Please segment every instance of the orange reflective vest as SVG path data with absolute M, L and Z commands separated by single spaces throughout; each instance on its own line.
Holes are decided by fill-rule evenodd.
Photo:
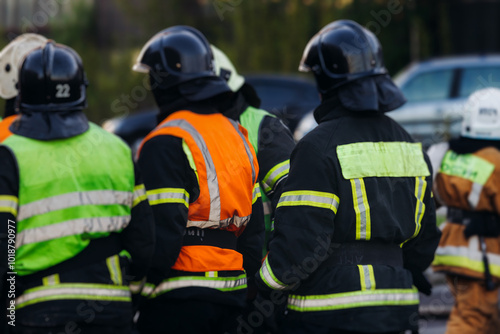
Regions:
M 242 232 L 250 218 L 252 211 L 252 205 L 258 191 L 258 163 L 253 149 L 248 139 L 247 132 L 241 125 L 218 113 L 206 115 L 202 115 L 187 111 L 178 111 L 168 117 L 144 139 L 143 144 L 152 138 L 161 135 L 170 135 L 183 139 L 185 152 L 192 167 L 197 176 L 200 192 L 199 196 L 193 203 L 189 203 L 187 227 L 196 227 L 202 229 L 218 229 L 232 232 L 235 236 L 239 236 Z M 226 271 L 243 270 L 243 256 L 234 249 L 210 246 L 187 245 L 182 247 L 177 260 L 172 269 L 193 272 Z
M 492 147 L 486 147 L 472 154 L 458 154 L 450 150 L 445 155 L 442 161 L 434 183 L 434 194 L 442 204 L 469 212 L 490 212 L 500 216 L 500 151 Z M 435 271 L 441 271 L 479 279 L 484 278 L 484 266 L 479 236 L 473 236 L 466 240 L 464 233 L 465 225 L 447 221 L 442 228 L 443 232 L 432 266 Z M 493 277 L 500 278 L 500 237 L 494 238 L 484 238 L 489 262 L 489 269 Z
M 2 142 L 9 137 L 12 133 L 9 128 L 11 124 L 15 121 L 18 116 L 19 115 L 12 115 L 0 121 L 0 142 Z

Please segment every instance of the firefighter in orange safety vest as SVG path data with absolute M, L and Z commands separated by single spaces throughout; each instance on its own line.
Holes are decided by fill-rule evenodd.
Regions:
M 213 56 L 210 45 L 202 33 L 192 27 L 174 26 L 159 32 L 146 43 L 133 70 L 148 73 L 153 95 L 159 108 L 158 125 L 144 140 L 138 151 L 138 164 L 142 171 L 149 201 L 152 207 L 156 223 L 156 247 L 153 265 L 141 290 L 144 299 L 139 308 L 138 328 L 141 333 L 216 333 L 233 332 L 236 325 L 236 318 L 245 304 L 247 291 L 247 276 L 252 277 L 259 269 L 264 233 L 263 211 L 258 180 L 259 170 L 256 157 L 245 130 L 240 124 L 222 115 L 220 107 L 232 94 L 225 81 L 216 75 Z
M 434 191 L 436 201 L 441 205 L 447 206 L 447 220 L 442 226 L 443 234 L 433 262 L 433 270 L 446 273 L 448 283 L 455 298 L 455 302 L 447 324 L 447 334 L 498 333 L 499 328 L 498 315 L 498 297 L 500 277 L 500 90 L 496 88 L 487 88 L 473 93 L 465 104 L 460 138 L 431 146 L 428 152 L 436 172 L 435 176 Z

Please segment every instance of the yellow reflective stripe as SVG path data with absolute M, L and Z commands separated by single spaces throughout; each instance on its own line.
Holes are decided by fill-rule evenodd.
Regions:
M 0 197 L 0 212 L 9 213 L 10 213 L 15 216 L 17 216 L 18 210 L 17 212 L 18 206 L 18 198 L 14 196 L 7 195 L 3 195 L 1 196 Z
M 122 282 L 122 277 L 118 255 L 114 255 L 114 256 L 109 257 L 106 259 L 106 263 L 109 271 L 112 282 L 116 285 L 122 285 L 123 281 Z
M 323 192 L 315 191 L 310 191 L 302 190 L 300 191 L 294 191 L 284 192 L 281 196 L 277 208 L 283 206 L 309 206 L 330 209 L 336 214 L 339 204 L 339 198 L 335 194 Z
M 148 190 L 147 194 L 150 206 L 168 203 L 179 203 L 184 204 L 189 209 L 189 193 L 185 190 L 181 188 L 158 188 L 160 189 Z
M 386 289 L 368 290 L 322 295 L 303 296 L 299 295 L 289 295 L 287 308 L 300 312 L 336 310 L 363 307 L 378 306 L 418 305 L 419 298 L 417 289 Z
M 284 290 L 289 286 L 277 279 L 272 270 L 270 266 L 268 261 L 268 257 L 266 257 L 264 262 L 261 267 L 259 274 L 263 282 L 272 289 L 279 290 Z
M 281 178 L 289 173 L 290 164 L 290 160 L 286 160 L 278 164 L 269 170 L 269 171 L 265 176 L 263 180 L 264 188 L 264 192 L 268 193 L 273 189 L 276 184 Z
M 350 179 L 353 197 L 353 203 L 356 216 L 356 240 L 371 240 L 371 221 L 370 208 L 367 197 L 366 192 L 365 184 L 363 179 Z
M 254 204 L 259 197 L 261 197 L 261 193 L 259 184 L 257 183 L 256 183 L 253 190 L 252 202 L 252 206 Z
M 52 274 L 54 275 L 47 276 L 43 278 L 42 279 L 43 284 L 44 286 L 60 284 L 60 279 L 59 274 Z
M 205 277 L 218 277 L 218 272 L 216 271 L 208 271 L 210 272 L 205 272 Z
M 371 265 L 358 265 L 359 274 L 360 276 L 360 280 L 361 290 L 375 290 L 376 286 L 373 270 L 373 266 Z
M 404 241 L 401 245 L 401 247 L 407 242 L 417 236 L 421 229 L 421 222 L 425 212 L 425 208 L 424 199 L 427 183 L 425 177 L 415 177 L 415 196 L 417 200 L 416 202 L 415 215 L 415 225 L 416 225 L 414 234 L 408 239 Z
M 452 246 L 438 247 L 432 264 L 434 266 L 450 266 L 469 269 L 480 273 L 484 273 L 483 253 L 480 251 L 479 240 L 477 236 L 470 237 L 468 246 Z M 500 278 L 500 254 L 487 253 L 490 273 L 494 276 Z
M 133 197 L 133 201 L 132 208 L 134 207 L 141 202 L 147 199 L 147 196 L 146 192 L 145 187 L 143 184 L 141 184 L 134 187 Z
M 82 300 L 100 300 L 131 302 L 131 292 L 127 286 L 117 286 L 102 284 L 68 283 L 62 283 L 57 285 L 41 286 L 26 290 L 20 297 L 16 298 L 16 309 L 18 309 L 33 304 L 46 301 L 63 300 L 69 300 L 73 299 Z

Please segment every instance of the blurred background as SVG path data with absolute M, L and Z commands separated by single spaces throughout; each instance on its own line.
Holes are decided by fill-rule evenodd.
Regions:
M 375 33 L 383 45 L 386 65 L 393 76 L 412 62 L 438 56 L 500 52 L 500 21 L 500 0 L 418 0 L 197 0 L 127 0 L 0 0 L 0 49 L 20 33 L 33 32 L 41 34 L 72 47 L 81 55 L 90 83 L 88 117 L 99 124 L 106 119 L 152 107 L 153 103 L 150 95 L 138 87 L 144 86 L 143 75 L 132 72 L 131 67 L 140 49 L 153 34 L 169 26 L 178 24 L 191 25 L 201 30 L 211 42 L 225 51 L 242 73 L 272 73 L 300 75 L 296 70 L 306 43 L 321 27 L 334 20 L 344 18 L 355 20 Z M 0 101 L 1 110 L 4 102 Z

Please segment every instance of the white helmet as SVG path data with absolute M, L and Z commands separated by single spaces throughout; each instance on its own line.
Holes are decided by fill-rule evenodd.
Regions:
M 13 98 L 18 95 L 18 91 L 16 87 L 18 80 L 19 67 L 27 54 L 37 48 L 42 46 L 46 43 L 47 39 L 39 34 L 27 33 L 17 37 L 13 40 L 5 47 L 0 52 L 0 97 L 7 99 Z
M 228 57 L 219 49 L 213 45 L 211 45 L 212 51 L 214 58 L 216 75 L 221 77 L 228 82 L 227 83 L 232 92 L 236 92 L 242 87 L 245 81 L 244 77 L 238 74 L 234 66 Z
M 500 89 L 496 88 L 486 88 L 481 90 L 477 91 L 470 95 L 465 105 L 461 136 L 475 139 L 496 140 L 500 140 Z

